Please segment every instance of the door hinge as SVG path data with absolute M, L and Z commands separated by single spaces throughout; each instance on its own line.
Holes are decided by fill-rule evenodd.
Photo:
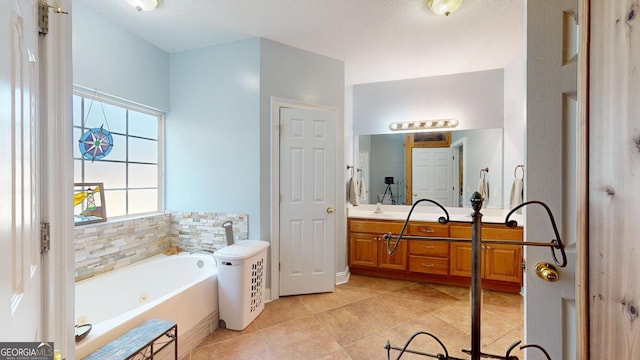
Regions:
M 39 34 L 44 35 L 48 34 L 49 28 L 49 9 L 51 8 L 57 14 L 68 14 L 68 12 L 64 11 L 60 8 L 55 6 L 50 5 L 44 1 L 41 1 L 38 6 L 38 20 Z
M 526 262 L 523 260 L 521 264 L 521 268 L 524 270 L 526 270 Z
M 45 222 L 46 223 L 41 223 L 40 227 L 41 237 L 41 254 L 43 254 L 49 251 L 50 247 L 50 224 Z
M 281 262 L 279 262 L 279 271 L 281 271 Z

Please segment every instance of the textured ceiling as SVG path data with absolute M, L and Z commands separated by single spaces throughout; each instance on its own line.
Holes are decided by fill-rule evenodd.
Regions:
M 466 0 L 459 10 L 448 17 L 435 15 L 426 7 L 426 0 L 163 0 L 159 8 L 151 12 L 138 12 L 123 0 L 75 0 L 158 47 L 170 53 L 194 49 L 252 37 L 262 37 L 319 54 L 344 61 L 348 83 L 355 84 L 502 68 L 524 54 L 525 34 L 525 0 Z

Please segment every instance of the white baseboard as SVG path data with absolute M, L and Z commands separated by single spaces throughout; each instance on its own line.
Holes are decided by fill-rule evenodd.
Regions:
M 340 285 L 345 284 L 348 282 L 350 276 L 350 272 L 348 266 L 345 269 L 345 271 L 336 273 L 335 279 L 336 281 L 336 285 Z

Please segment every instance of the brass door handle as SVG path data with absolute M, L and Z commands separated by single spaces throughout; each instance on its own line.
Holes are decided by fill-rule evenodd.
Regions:
M 334 212 L 334 208 L 330 207 L 326 209 L 326 212 L 330 214 Z
M 552 265 L 548 263 L 544 262 L 536 263 L 535 271 L 538 277 L 546 281 L 551 282 L 556 282 L 559 278 L 559 273 L 557 269 Z

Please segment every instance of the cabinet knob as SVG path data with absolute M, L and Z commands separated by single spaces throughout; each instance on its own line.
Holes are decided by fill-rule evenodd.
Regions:
M 434 264 L 430 264 L 422 263 L 422 266 L 425 267 L 431 268 L 434 267 Z
M 421 228 L 420 231 L 426 233 L 434 233 L 435 231 L 436 230 Z
M 431 245 L 424 245 L 423 243 L 422 248 L 429 249 L 434 249 L 435 246 Z

